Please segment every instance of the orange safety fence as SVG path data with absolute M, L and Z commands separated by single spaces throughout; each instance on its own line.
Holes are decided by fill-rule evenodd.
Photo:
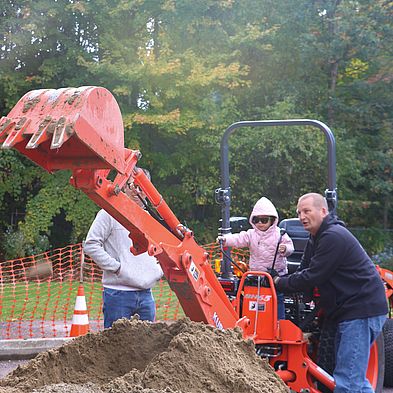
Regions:
M 81 261 L 82 249 L 79 243 L 33 256 L 0 262 L 0 340 L 38 338 L 69 337 L 75 302 L 81 275 Z M 101 269 L 85 254 L 83 270 L 83 283 L 89 319 L 90 331 L 97 331 L 103 329 Z M 175 320 L 182 317 L 184 313 L 175 294 L 164 279 L 160 281 L 153 289 L 157 311 L 157 321 Z M 215 268 L 215 260 L 221 257 L 219 246 L 213 243 L 203 246 L 209 254 L 212 267 Z M 247 261 L 248 253 L 243 250 L 232 250 L 232 256 L 235 261 Z M 45 278 L 34 274 L 40 266 L 50 266 L 50 274 Z

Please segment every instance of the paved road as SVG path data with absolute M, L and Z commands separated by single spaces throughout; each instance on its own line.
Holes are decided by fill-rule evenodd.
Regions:
M 0 379 L 2 378 L 14 369 L 20 364 L 23 364 L 27 362 L 27 360 L 3 360 L 5 361 L 0 361 Z

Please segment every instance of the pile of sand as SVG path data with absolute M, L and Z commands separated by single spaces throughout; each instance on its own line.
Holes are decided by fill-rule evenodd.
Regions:
M 122 319 L 115 323 L 113 328 L 79 337 L 56 349 L 39 354 L 36 358 L 14 370 L 0 382 L 0 393 L 34 392 L 45 393 L 94 393 L 220 393 L 277 393 L 289 391 L 270 366 L 256 355 L 253 343 L 242 338 L 239 330 L 221 331 L 210 326 L 184 319 L 170 325 L 163 323 L 152 323 Z

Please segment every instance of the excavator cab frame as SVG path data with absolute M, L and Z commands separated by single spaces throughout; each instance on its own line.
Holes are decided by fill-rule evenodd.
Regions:
M 315 127 L 322 131 L 326 137 L 328 162 L 327 181 L 328 187 L 324 193 L 328 203 L 329 210 L 332 214 L 336 214 L 337 202 L 336 171 L 336 145 L 334 135 L 328 126 L 320 121 L 308 119 L 289 119 L 287 120 L 242 121 L 234 123 L 227 128 L 222 137 L 220 145 L 220 161 L 221 187 L 215 190 L 215 201 L 221 205 L 221 227 L 218 232 L 223 235 L 231 233 L 230 216 L 231 195 L 229 162 L 229 138 L 235 131 L 244 128 L 280 127 L 307 126 Z M 225 278 L 230 277 L 231 271 L 230 250 L 229 248 L 223 256 L 222 275 Z

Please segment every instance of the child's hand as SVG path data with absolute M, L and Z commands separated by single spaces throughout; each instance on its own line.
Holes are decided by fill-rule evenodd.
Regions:
M 286 245 L 284 244 L 280 244 L 279 247 L 278 251 L 282 254 L 284 254 L 286 251 Z
M 220 243 L 225 244 L 226 240 L 224 236 L 218 236 L 216 240 L 217 243 Z

